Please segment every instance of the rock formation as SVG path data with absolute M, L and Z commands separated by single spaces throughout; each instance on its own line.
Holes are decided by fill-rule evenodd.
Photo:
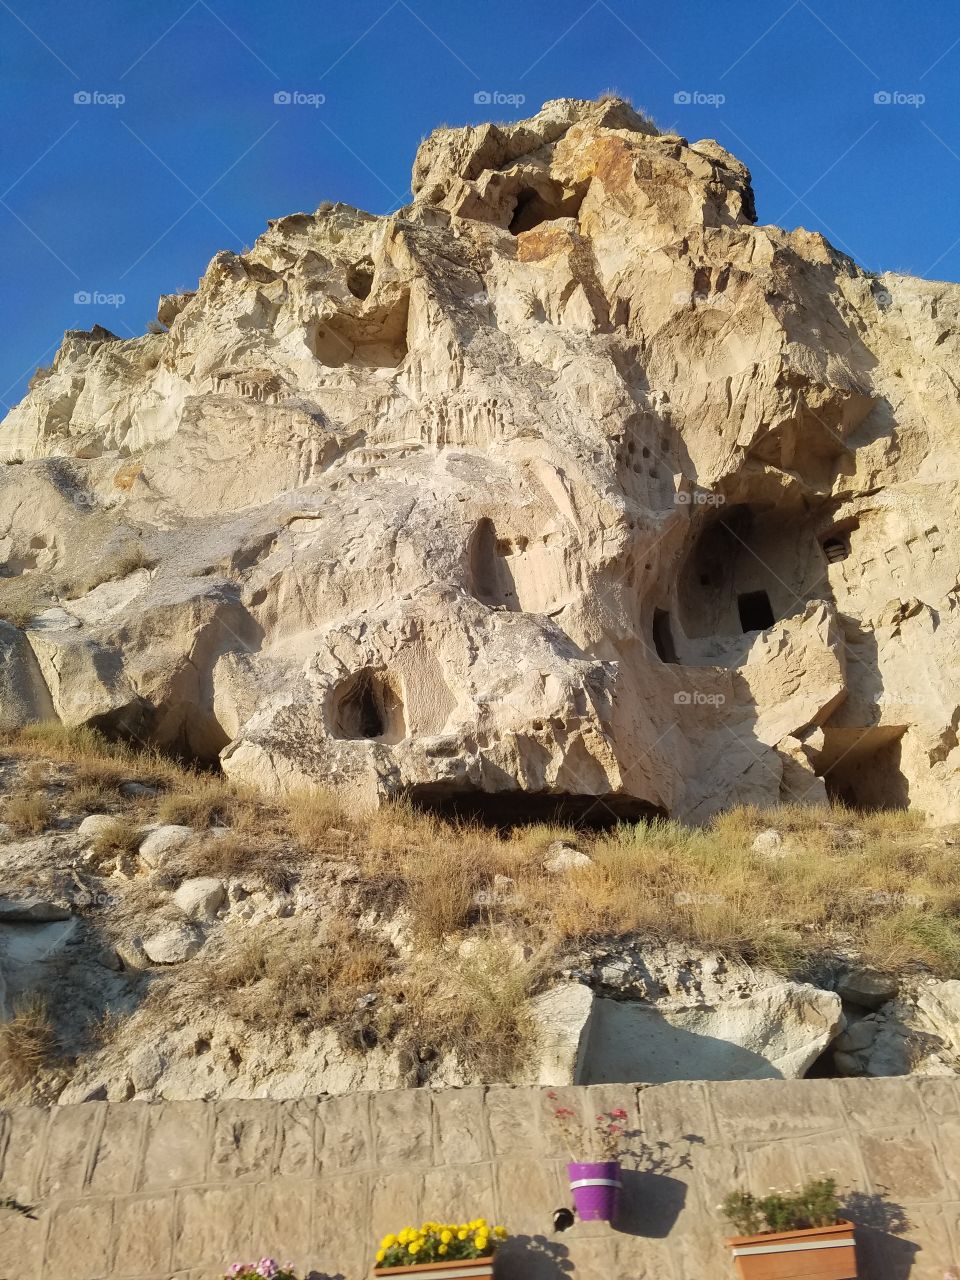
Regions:
M 123 341 L 101 327 L 71 333 L 0 430 L 1 543 L 0 712 L 14 722 L 53 716 L 158 743 L 270 789 L 333 784 L 365 805 L 399 794 L 446 811 L 480 811 L 502 822 L 556 811 L 589 823 L 661 813 L 697 821 L 734 802 L 820 801 L 827 793 L 866 807 L 912 804 L 939 821 L 960 819 L 958 533 L 960 286 L 864 272 L 817 234 L 756 226 L 749 171 L 716 143 L 663 134 L 624 102 L 556 100 L 527 122 L 438 130 L 418 150 L 411 205 L 386 218 L 331 203 L 275 221 L 247 254 L 218 253 L 194 291 L 160 299 L 161 332 Z

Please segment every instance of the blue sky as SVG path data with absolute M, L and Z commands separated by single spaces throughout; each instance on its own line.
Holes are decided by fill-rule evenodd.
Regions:
M 0 0 L 0 109 L 4 121 L 0 197 L 3 258 L 0 359 L 0 413 L 20 397 L 35 366 L 50 362 L 63 330 L 102 323 L 124 337 L 142 333 L 160 293 L 193 286 L 215 251 L 252 244 L 269 219 L 334 199 L 383 213 L 405 201 L 415 146 L 434 126 L 529 116 L 545 99 L 617 90 L 690 139 L 712 136 L 750 164 L 761 221 L 817 229 L 867 267 L 960 280 L 960 4 L 946 0 L 915 6 L 888 0 L 504 0 L 471 4 L 434 0 L 108 0 Z M 275 102 L 276 94 L 300 95 L 311 101 Z

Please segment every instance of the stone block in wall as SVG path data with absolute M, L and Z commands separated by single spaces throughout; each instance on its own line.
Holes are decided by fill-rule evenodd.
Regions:
M 955 1077 L 929 1077 L 916 1080 L 918 1098 L 928 1117 L 935 1120 L 945 1116 L 960 1116 L 960 1081 Z
M 6 1193 L 25 1203 L 32 1202 L 35 1195 L 41 1170 L 47 1129 L 50 1121 L 50 1112 L 43 1108 L 30 1108 L 24 1107 L 5 1113 L 4 1136 L 4 1145 L 0 1162 L 0 1176 Z
M 421 1206 L 424 1219 L 459 1221 L 482 1217 L 492 1221 L 496 1210 L 492 1168 L 488 1163 L 465 1166 L 442 1166 L 429 1169 L 423 1175 Z
M 906 1125 L 919 1125 L 925 1120 L 918 1080 L 900 1077 L 891 1077 L 865 1080 L 850 1079 L 833 1081 L 833 1085 L 841 1109 L 849 1124 L 859 1130 L 868 1131 Z
M 404 1170 L 370 1176 L 370 1235 L 372 1240 L 378 1240 L 388 1233 L 398 1233 L 404 1226 L 417 1225 L 426 1217 L 432 1216 L 429 1206 L 421 1206 L 421 1185 L 419 1177 L 410 1177 Z
M 317 1119 L 322 1126 L 322 1141 L 317 1142 L 317 1171 L 324 1174 L 370 1167 L 374 1162 L 373 1146 L 370 1124 L 370 1093 L 360 1093 L 338 1097 L 325 1101 L 318 1110 Z
M 150 1108 L 143 1169 L 139 1189 L 146 1190 L 185 1186 L 202 1182 L 205 1176 L 209 1144 L 209 1130 L 214 1108 L 203 1102 L 176 1102 Z
M 809 1133 L 828 1132 L 843 1126 L 843 1113 L 832 1080 L 802 1080 L 790 1081 L 758 1080 L 711 1082 L 705 1086 L 712 1099 L 720 1137 L 726 1140 L 758 1140 L 770 1137 L 797 1137 Z
M 343 1275 L 349 1280 L 367 1276 L 379 1240 L 370 1229 L 370 1201 L 367 1175 L 335 1175 L 319 1179 L 314 1188 L 313 1237 L 311 1243 L 312 1265 L 318 1273 L 332 1277 Z
M 249 1188 L 241 1184 L 185 1188 L 178 1192 L 174 1228 L 173 1265 L 178 1268 L 216 1264 L 225 1269 L 231 1263 L 248 1255 L 253 1246 Z
M 92 1143 L 104 1121 L 105 1102 L 54 1108 L 51 1114 L 42 1171 L 37 1186 L 38 1197 L 44 1199 L 54 1196 L 79 1195 L 84 1186 Z
M 761 1195 L 766 1194 L 769 1189 L 791 1189 L 800 1181 L 794 1142 L 774 1142 L 746 1144 L 743 1152 L 745 1171 L 745 1188 Z
M 169 1270 L 174 1231 L 175 1193 L 171 1191 L 158 1195 L 140 1195 L 118 1199 L 115 1203 L 113 1226 L 114 1253 L 111 1271 L 122 1276 L 148 1274 Z
M 99 1280 L 108 1273 L 113 1228 L 112 1219 L 113 1204 L 109 1199 L 89 1199 L 67 1202 L 54 1206 L 50 1211 L 44 1267 L 44 1275 L 59 1280 Z
M 860 1135 L 859 1145 L 867 1176 L 874 1190 L 883 1190 L 893 1198 L 920 1201 L 946 1197 L 947 1187 L 928 1133 L 925 1128 L 889 1130 L 882 1133 Z
M 276 1169 L 281 1176 L 312 1175 L 314 1167 L 315 1133 L 319 1125 L 316 1101 L 308 1099 L 291 1100 L 278 1103 Z
M 216 1104 L 210 1162 L 208 1176 L 210 1181 L 262 1179 L 272 1173 L 277 1131 L 277 1104 L 263 1100 L 229 1100 Z
M 638 1095 L 641 1128 L 648 1142 L 653 1143 L 660 1141 L 672 1142 L 687 1136 L 698 1142 L 709 1140 L 717 1136 L 705 1084 L 683 1081 L 640 1089 Z
M 861 1182 L 859 1155 L 855 1136 L 845 1131 L 799 1139 L 789 1145 L 797 1168 L 797 1179 L 803 1181 L 811 1178 L 826 1177 L 835 1177 L 841 1187 L 853 1189 Z
M 125 1194 L 135 1190 L 139 1168 L 140 1155 L 149 1114 L 149 1105 L 141 1103 L 128 1102 L 107 1105 L 103 1125 L 91 1160 L 88 1185 L 93 1194 Z
M 15 1276 L 17 1280 L 40 1280 L 46 1222 L 39 1214 L 33 1219 L 26 1219 L 18 1214 L 4 1213 L 0 1235 L 0 1267 L 10 1267 L 10 1271 L 2 1270 L 0 1274 Z M 15 1261 L 16 1271 L 12 1270 Z
M 438 1161 L 443 1164 L 472 1163 L 488 1158 L 488 1146 L 484 1120 L 485 1089 L 477 1087 L 436 1092 L 432 1095 L 436 1136 L 436 1153 Z
M 256 1187 L 251 1191 L 249 1204 L 252 1218 L 250 1257 L 270 1256 L 283 1263 L 294 1261 L 299 1274 L 307 1274 L 313 1265 L 311 1249 L 313 1188 L 310 1182 L 275 1179 Z
M 433 1126 L 431 1093 L 426 1090 L 395 1090 L 371 1096 L 371 1128 L 373 1133 L 378 1167 L 402 1165 L 406 1168 L 431 1165 L 433 1158 Z
M 533 1159 L 522 1160 L 502 1159 L 495 1164 L 496 1202 L 496 1216 L 511 1232 L 534 1235 L 552 1231 L 552 1214 L 557 1209 L 571 1205 L 571 1196 L 567 1177 L 562 1165 L 555 1160 Z
M 541 1090 L 527 1089 L 516 1089 L 505 1086 L 493 1086 L 487 1089 L 486 1098 L 487 1121 L 492 1152 L 496 1155 L 515 1155 L 528 1154 L 542 1149 L 541 1126 L 541 1114 L 545 1108 Z

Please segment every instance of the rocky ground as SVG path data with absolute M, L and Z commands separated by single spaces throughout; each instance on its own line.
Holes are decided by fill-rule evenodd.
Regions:
M 4 806 L 0 866 L 0 1078 L 7 1099 L 293 1096 L 407 1084 L 518 1080 L 549 1082 L 956 1072 L 960 1040 L 960 939 L 951 918 L 960 890 L 960 839 L 955 828 L 928 828 L 911 814 L 859 815 L 841 810 L 739 811 L 699 833 L 667 823 L 600 834 L 537 826 L 500 833 L 478 826 L 457 828 L 403 808 L 351 815 L 327 795 L 297 795 L 278 801 L 81 732 L 42 727 L 6 735 L 0 747 Z

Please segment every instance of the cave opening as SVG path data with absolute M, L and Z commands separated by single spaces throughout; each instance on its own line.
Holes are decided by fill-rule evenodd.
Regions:
M 398 742 L 405 736 L 404 712 L 402 698 L 385 672 L 366 667 L 340 682 L 333 693 L 332 724 L 333 737 L 344 740 L 369 740 L 385 742 Z
M 902 768 L 902 740 L 908 725 L 884 725 L 865 728 L 824 728 L 824 744 L 817 771 L 823 777 L 828 797 L 851 808 L 871 812 L 901 810 L 909 807 L 909 782 Z
M 472 594 L 483 603 L 491 607 L 519 611 L 519 604 L 515 581 L 506 557 L 514 548 L 514 544 L 508 539 L 498 537 L 494 523 L 490 518 L 484 516 L 478 523 L 470 539 L 469 554 L 470 583 Z
M 374 265 L 371 259 L 364 258 L 349 267 L 346 276 L 346 282 L 349 292 L 355 297 L 361 300 L 365 300 L 371 292 L 374 275 Z
M 436 815 L 450 822 L 474 824 L 506 834 L 513 828 L 539 824 L 567 826 L 583 830 L 600 831 L 614 830 L 618 825 L 645 822 L 667 816 L 659 807 L 633 797 L 620 794 L 595 795 L 557 792 L 527 792 L 519 790 L 488 792 L 475 789 L 457 790 L 441 785 L 421 784 L 409 788 L 403 793 L 415 809 Z
M 659 608 L 654 610 L 652 633 L 655 650 L 663 663 L 670 664 L 678 664 L 678 658 L 673 637 L 669 612 Z
M 552 182 L 540 189 L 532 186 L 522 187 L 516 194 L 516 203 L 508 229 L 514 236 L 530 230 L 542 223 L 568 217 L 577 217 L 586 188 L 569 191 L 556 182 Z
M 738 594 L 737 605 L 741 628 L 744 634 L 754 631 L 763 631 L 774 625 L 775 618 L 769 596 L 766 589 Z

